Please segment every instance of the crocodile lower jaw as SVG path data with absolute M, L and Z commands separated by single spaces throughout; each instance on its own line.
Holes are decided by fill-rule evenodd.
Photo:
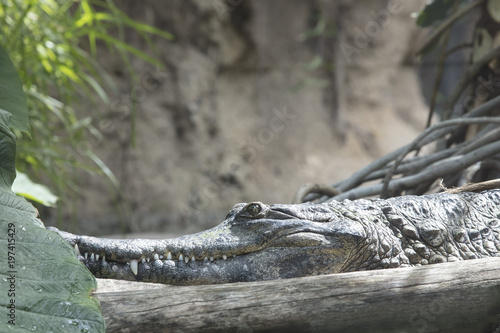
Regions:
M 227 260 L 228 256 L 224 254 L 219 257 L 210 256 L 206 256 L 202 259 L 198 258 L 198 260 L 193 256 L 184 255 L 181 253 L 177 255 L 172 255 L 171 251 L 164 254 L 153 253 L 152 256 L 144 256 L 140 259 L 131 259 L 127 262 L 119 262 L 110 260 L 106 261 L 106 257 L 97 253 L 90 253 L 86 252 L 82 255 L 80 252 L 77 244 L 74 245 L 74 250 L 77 257 L 88 264 L 95 264 L 99 261 L 103 263 L 112 263 L 126 265 L 130 267 L 131 272 L 135 275 L 137 275 L 139 265 L 157 261 L 162 262 L 168 262 L 171 264 L 175 264 L 176 262 L 188 264 L 188 263 L 193 262 L 193 263 L 198 261 L 206 264 L 210 262 L 214 262 L 216 260 Z M 232 255 L 233 258 L 238 255 Z
M 205 257 L 201 260 L 183 255 L 176 255 L 169 259 L 165 255 L 153 254 L 151 258 L 131 259 L 125 262 L 112 261 L 94 253 L 85 253 L 81 255 L 75 248 L 79 258 L 97 278 L 111 278 L 145 282 L 162 283 L 177 285 L 211 284 L 218 283 L 243 282 L 287 278 L 323 274 L 335 273 L 339 272 L 345 259 L 332 253 L 332 248 L 321 241 L 321 236 L 314 239 L 308 239 L 302 238 L 304 243 L 310 245 L 303 247 L 278 247 L 294 240 L 293 239 L 283 240 L 259 251 L 229 256 L 225 255 L 218 257 Z M 323 246 L 313 246 L 321 242 Z

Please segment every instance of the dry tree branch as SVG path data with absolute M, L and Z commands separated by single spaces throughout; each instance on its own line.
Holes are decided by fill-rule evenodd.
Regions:
M 292 203 L 301 203 L 306 201 L 306 197 L 311 194 L 318 194 L 330 196 L 334 196 L 340 194 L 340 191 L 339 191 L 333 187 L 326 185 L 310 183 L 307 183 L 300 188 L 297 192 L 292 200 Z
M 491 130 L 489 126 L 485 131 L 482 131 L 469 141 L 463 142 L 453 147 L 435 152 L 429 155 L 423 156 L 417 156 L 411 157 L 403 161 L 396 169 L 395 174 L 409 174 L 414 173 L 433 163 L 453 155 L 462 155 L 493 141 L 500 140 L 500 129 Z M 393 166 L 393 161 L 386 167 L 376 171 L 367 176 L 364 181 L 371 181 L 385 177 L 385 176 Z
M 343 192 L 347 191 L 363 183 L 369 175 L 384 167 L 389 163 L 395 160 L 405 149 L 408 145 L 400 148 L 384 156 L 358 171 L 345 180 L 336 183 L 331 185 L 340 191 Z M 466 118 L 479 117 L 489 113 L 499 108 L 500 108 L 500 96 L 497 96 L 465 114 L 461 119 Z M 423 139 L 417 149 L 432 142 L 447 134 L 451 133 L 456 130 L 455 126 L 441 129 Z M 328 198 L 322 197 L 323 201 Z
M 500 140 L 500 128 L 496 128 L 494 129 L 488 128 L 488 131 L 485 131 L 483 135 L 480 131 L 480 133 L 469 141 L 464 142 L 456 146 L 456 148 L 460 148 L 456 155 L 467 153 L 471 151 L 479 148 L 491 142 L 495 141 Z M 497 125 L 489 125 L 492 127 Z
M 468 117 L 486 114 L 500 106 L 500 96 L 485 103 L 479 107 L 471 111 L 462 118 L 455 119 L 434 125 L 423 132 L 411 143 L 396 150 L 377 160 L 355 173 L 349 179 L 333 184 L 332 187 L 344 193 L 334 196 L 325 196 L 311 195 L 307 196 L 307 201 L 324 202 L 330 200 L 354 199 L 377 195 L 383 191 L 384 183 L 364 188 L 355 188 L 365 182 L 379 179 L 390 174 L 400 174 L 404 176 L 387 185 L 386 191 L 407 190 L 420 184 L 431 181 L 451 173 L 460 171 L 473 164 L 499 153 L 500 129 L 492 129 L 495 124 L 500 124 L 500 117 Z M 418 149 L 454 131 L 461 125 L 484 123 L 490 124 L 472 139 L 445 150 L 439 151 L 427 156 L 413 157 L 403 161 L 404 157 L 413 150 Z
M 500 142 L 494 142 L 473 151 L 468 154 L 453 156 L 437 162 L 425 168 L 418 173 L 394 180 L 388 185 L 388 190 L 392 192 L 406 190 L 422 183 L 434 180 L 455 172 L 460 171 L 490 156 L 500 153 Z M 382 192 L 384 184 L 380 183 L 372 186 L 357 188 L 348 191 L 327 200 L 320 200 L 317 202 L 323 202 L 331 200 L 335 200 L 340 201 L 345 199 L 349 199 L 353 200 L 365 197 L 378 195 Z M 500 123 L 500 117 L 497 122 Z
M 442 128 L 455 126 L 458 125 L 485 124 L 496 123 L 500 124 L 500 117 L 476 117 L 474 118 L 460 118 L 443 121 L 432 126 L 423 131 L 411 144 L 407 145 L 403 151 L 398 157 L 388 173 L 387 174 L 384 179 L 383 186 L 381 194 L 382 197 L 386 197 L 390 181 L 396 170 L 399 165 L 408 154 L 414 150 L 422 146 L 422 141 L 423 143 L 425 138 Z

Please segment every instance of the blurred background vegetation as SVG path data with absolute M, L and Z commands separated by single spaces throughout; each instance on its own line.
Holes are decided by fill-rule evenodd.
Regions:
M 30 112 L 31 138 L 17 130 L 17 158 L 16 165 L 19 170 L 44 183 L 59 197 L 64 199 L 59 206 L 74 205 L 74 199 L 82 185 L 78 178 L 78 172 L 82 170 L 95 175 L 101 175 L 118 193 L 120 185 L 113 173 L 95 153 L 92 146 L 81 144 L 91 139 L 99 140 L 102 135 L 100 129 L 82 109 L 75 106 L 91 102 L 101 111 L 110 103 L 108 92 L 116 93 L 116 86 L 106 70 L 96 60 L 98 43 L 107 47 L 112 54 L 118 54 L 132 81 L 136 78 L 130 64 L 130 57 L 138 57 L 155 66 L 163 66 L 156 58 L 124 42 L 123 37 L 126 28 L 134 30 L 154 49 L 149 36 L 156 35 L 167 40 L 174 38 L 171 34 L 131 19 L 110 0 L 101 1 L 45 0 L 0 0 L 0 44 L 8 52 L 23 82 Z

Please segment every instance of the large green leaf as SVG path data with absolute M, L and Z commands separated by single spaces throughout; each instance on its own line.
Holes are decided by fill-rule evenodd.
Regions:
M 74 255 L 74 250 L 56 233 L 45 229 L 43 224 L 37 217 L 37 210 L 23 198 L 17 196 L 10 190 L 15 174 L 15 137 L 9 128 L 10 113 L 0 110 L 0 296 L 0 332 L 105 332 L 105 326 L 98 301 L 90 296 L 91 291 L 97 287 L 96 280 Z
M 0 110 L 4 110 L 13 115 L 10 122 L 10 126 L 25 133 L 30 134 L 30 129 L 28 113 L 28 109 L 26 97 L 23 91 L 21 80 L 16 71 L 8 55 L 0 45 Z
M 434 0 L 429 2 L 428 2 L 426 6 L 422 9 L 417 18 L 417 24 L 422 27 L 426 27 L 431 25 L 445 18 L 446 18 L 447 14 L 449 10 L 454 4 L 456 0 Z
M 12 185 L 12 190 L 15 194 L 19 195 L 48 207 L 55 207 L 58 199 L 58 197 L 53 194 L 48 187 L 44 185 L 35 183 L 24 173 L 17 171 L 17 175 Z
M 427 27 L 445 19 L 450 17 L 449 16 L 454 13 L 450 13 L 451 10 L 455 5 L 457 1 L 460 6 L 469 4 L 476 0 L 433 0 L 427 2 L 426 6 L 421 10 L 417 17 L 417 24 L 422 27 Z

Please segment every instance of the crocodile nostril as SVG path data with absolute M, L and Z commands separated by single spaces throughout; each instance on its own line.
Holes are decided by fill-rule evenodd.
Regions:
M 484 228 L 480 230 L 480 232 L 483 238 L 487 238 L 489 237 L 491 233 L 489 228 L 488 227 L 484 227 Z

